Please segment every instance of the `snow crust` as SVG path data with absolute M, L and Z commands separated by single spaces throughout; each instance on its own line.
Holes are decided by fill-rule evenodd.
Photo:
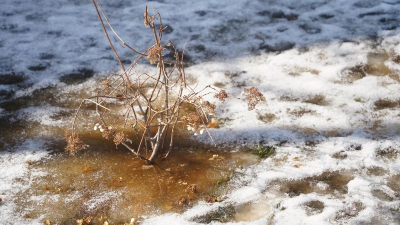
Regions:
M 258 104 L 255 110 L 249 112 L 245 101 L 234 99 L 218 104 L 218 117 L 221 122 L 221 129 L 209 129 L 217 145 L 276 145 L 276 154 L 258 164 L 240 171 L 244 175 L 232 181 L 234 189 L 224 202 L 210 205 L 202 201 L 182 214 L 169 214 L 150 216 L 141 224 L 196 224 L 196 218 L 230 204 L 236 207 L 265 200 L 272 206 L 262 219 L 246 222 L 230 222 L 225 224 L 397 224 L 400 220 L 400 198 L 391 184 L 393 177 L 400 174 L 400 137 L 399 106 L 378 108 L 378 100 L 400 101 L 399 73 L 400 65 L 394 58 L 400 55 L 399 13 L 400 0 L 375 0 L 297 1 L 293 0 L 193 1 L 184 0 L 130 1 L 116 0 L 101 3 L 114 28 L 125 41 L 142 51 L 152 43 L 152 34 L 144 28 L 142 16 L 145 4 L 155 8 L 162 14 L 164 23 L 170 26 L 166 36 L 178 46 L 188 43 L 187 58 L 191 66 L 186 69 L 187 76 L 195 77 L 199 89 L 209 84 L 221 86 L 233 97 L 239 98 L 243 87 L 257 87 L 267 100 Z M 28 1 L 4 0 L 0 9 L 0 75 L 22 74 L 25 80 L 21 84 L 0 85 L 0 90 L 12 94 L 13 98 L 29 96 L 36 90 L 55 86 L 59 96 L 91 89 L 96 79 L 119 68 L 104 36 L 91 2 L 78 0 Z M 3 200 L 0 204 L 0 224 L 25 223 L 17 211 L 16 205 L 9 197 L 29 186 L 30 180 L 45 172 L 28 170 L 27 161 L 35 161 L 49 157 L 45 141 L 36 138 L 25 140 L 16 147 L 5 146 L 0 153 L 0 196 Z M 9 112 L 0 107 L 0 114 L 29 122 L 38 122 L 44 126 L 65 126 L 65 122 L 51 117 L 62 112 L 62 108 L 44 103 Z M 349 77 L 350 70 L 368 63 L 371 53 L 388 54 L 388 59 L 382 62 L 395 76 L 375 76 L 369 74 L 359 79 Z M 316 188 L 307 193 L 290 196 L 277 189 L 289 182 L 311 179 Z M 347 191 L 330 190 L 330 183 L 315 177 L 334 172 L 345 173 L 351 178 L 343 187 Z M 70 73 L 77 73 L 81 69 L 92 69 L 95 75 L 78 84 L 66 85 L 62 78 Z M 122 57 L 131 61 L 135 55 L 126 49 L 119 48 Z M 196 141 L 212 144 L 205 133 L 195 137 Z M 321 211 L 307 205 L 317 200 L 324 206 Z M 100 197 L 87 204 L 88 208 L 103 201 Z M 150 65 L 144 65 L 143 70 L 154 70 Z M 41 217 L 29 224 L 41 224 Z M 1 102 L 10 99 L 1 95 Z M 118 46 L 117 38 L 112 41 Z M 215 220 L 210 224 L 220 224 Z

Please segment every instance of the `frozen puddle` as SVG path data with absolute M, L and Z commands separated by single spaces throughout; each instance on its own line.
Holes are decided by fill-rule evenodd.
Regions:
M 65 153 L 52 154 L 52 158 L 35 156 L 36 146 L 26 146 L 33 151 L 32 156 L 19 149 L 9 154 L 13 157 L 23 155 L 19 162 L 14 165 L 20 167 L 20 173 L 13 173 L 5 168 L 8 186 L 4 187 L 2 208 L 14 209 L 13 214 L 23 221 L 32 222 L 36 221 L 43 222 L 47 220 L 57 224 L 74 224 L 77 219 L 92 218 L 92 224 L 103 224 L 106 220 L 110 223 L 122 224 L 134 218 L 141 220 L 151 215 L 173 212 L 181 213 L 197 204 L 198 201 L 203 201 L 212 198 L 224 201 L 224 196 L 227 191 L 227 185 L 230 180 L 239 175 L 237 169 L 258 163 L 259 157 L 248 152 L 238 151 L 234 152 L 211 149 L 177 148 L 172 156 L 165 161 L 158 161 L 156 165 L 148 165 L 131 155 L 128 151 L 115 149 L 115 145 L 111 143 L 105 146 L 102 140 L 87 138 L 93 149 L 76 156 L 70 156 Z M 64 146 L 53 146 L 49 147 L 56 150 Z M 11 156 L 5 155 L 1 158 L 6 160 Z M 11 217 L 7 220 L 14 221 Z
M 85 108 L 79 128 L 92 147 L 74 157 L 64 154 L 61 137 L 81 99 L 94 94 L 100 81 L 118 69 L 90 1 L 42 0 L 29 2 L 6 0 L 0 9 L 0 224 L 43 224 L 48 220 L 56 224 L 75 224 L 77 219 L 92 217 L 92 224 L 114 223 L 119 224 L 129 223 L 134 217 L 142 224 L 347 224 L 400 224 L 400 47 L 399 22 L 400 0 L 297 1 L 293 0 L 269 1 L 205 1 L 169 0 L 145 1 L 100 1 L 117 31 L 127 43 L 140 49 L 151 44 L 152 36 L 143 27 L 143 11 L 145 3 L 158 9 L 169 27 L 165 35 L 180 47 L 188 43 L 186 76 L 199 90 L 209 84 L 225 89 L 233 98 L 223 104 L 216 103 L 220 129 L 209 129 L 219 148 L 209 148 L 210 140 L 205 134 L 193 137 L 191 146 L 185 144 L 174 149 L 169 159 L 154 166 L 145 165 L 122 148 L 116 150 L 114 145 L 103 142 L 93 132 L 92 107 Z M 246 103 L 238 99 L 244 89 L 256 86 L 267 100 L 249 112 Z M 275 155 L 261 160 L 248 152 L 259 144 L 263 146 L 275 146 Z M 125 49 L 118 48 L 126 66 L 132 61 L 133 55 Z M 144 61 L 140 70 L 150 73 L 156 69 Z

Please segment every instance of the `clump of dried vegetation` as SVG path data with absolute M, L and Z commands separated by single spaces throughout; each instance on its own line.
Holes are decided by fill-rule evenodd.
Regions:
M 215 113 L 216 105 L 203 99 L 206 95 L 214 94 L 214 97 L 223 102 L 229 97 L 225 90 L 219 90 L 209 85 L 200 90 L 195 90 L 187 82 L 183 60 L 184 60 L 186 45 L 181 53 L 179 52 L 172 41 L 163 42 L 163 31 L 168 27 L 163 25 L 161 16 L 156 10 L 151 16 L 146 5 L 144 16 L 144 25 L 152 31 L 155 43 L 142 52 L 141 52 L 127 44 L 114 30 L 97 0 L 92 0 L 106 37 L 119 63 L 122 72 L 117 75 L 113 75 L 101 82 L 103 88 L 94 95 L 82 101 L 74 117 L 71 130 L 66 132 L 65 138 L 68 144 L 66 150 L 72 154 L 87 147 L 78 136 L 75 130 L 77 118 L 85 103 L 94 104 L 97 120 L 94 129 L 100 131 L 105 139 L 112 140 L 116 146 L 123 145 L 138 157 L 150 163 L 158 156 L 161 150 L 165 150 L 164 158 L 168 156 L 174 143 L 174 133 L 179 122 L 194 134 L 200 134 L 206 131 L 212 140 L 212 138 L 207 129 L 208 125 L 215 120 Z M 121 42 L 122 47 L 130 49 L 137 54 L 137 58 L 126 69 L 108 35 L 106 25 Z M 265 99 L 263 95 L 255 88 L 244 89 L 245 98 L 248 102 L 248 110 L 253 110 L 257 103 Z M 142 58 L 157 66 L 157 72 L 153 74 L 139 72 L 138 63 Z M 134 147 L 128 136 L 128 132 L 133 132 L 139 136 L 140 142 Z M 168 60 L 163 57 L 172 53 L 174 60 Z

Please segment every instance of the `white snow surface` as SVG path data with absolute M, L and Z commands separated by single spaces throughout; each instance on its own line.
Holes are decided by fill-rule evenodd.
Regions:
M 50 157 L 46 141 L 38 138 L 26 139 L 23 143 L 0 153 L 0 196 L 2 200 L 0 203 L 0 216 L 1 214 L 0 224 L 25 224 L 26 222 L 23 217 L 23 214 L 14 202 L 14 197 L 17 193 L 29 189 L 33 179 L 37 177 L 43 176 L 47 173 L 34 169 L 30 169 L 28 163 L 33 163 Z M 40 220 L 44 218 L 44 214 L 35 221 L 30 221 L 29 224 L 43 224 Z
M 141 224 L 198 224 L 195 219 L 221 207 L 231 205 L 237 207 L 266 200 L 271 206 L 263 217 L 252 221 L 232 222 L 228 224 L 400 224 L 400 193 L 390 184 L 400 172 L 400 137 L 399 106 L 378 108 L 377 100 L 390 100 L 397 103 L 400 99 L 399 65 L 400 45 L 399 23 L 400 1 L 396 0 L 284 0 L 202 1 L 182 0 L 132 1 L 100 1 L 114 28 L 126 42 L 142 51 L 152 44 L 152 34 L 144 28 L 142 15 L 146 4 L 160 12 L 164 22 L 170 26 L 164 35 L 182 49 L 186 42 L 189 65 L 186 70 L 187 76 L 195 77 L 199 89 L 209 84 L 223 86 L 232 97 L 239 97 L 244 87 L 257 87 L 267 100 L 258 104 L 255 110 L 248 111 L 246 102 L 234 98 L 217 104 L 221 129 L 209 129 L 217 145 L 277 145 L 275 155 L 241 171 L 244 175 L 231 181 L 233 188 L 224 202 L 210 205 L 202 201 L 182 214 L 169 214 L 149 216 Z M 49 87 L 59 88 L 58 96 L 90 89 L 95 79 L 109 72 L 119 71 L 117 62 L 105 38 L 91 0 L 41 0 L 33 1 L 3 0 L 0 9 L 0 76 L 21 75 L 25 80 L 19 84 L 0 84 L 1 101 L 30 95 L 36 90 Z M 48 157 L 46 142 L 38 138 L 24 140 L 16 148 L 4 144 L 0 156 L 0 224 L 24 224 L 23 218 L 18 214 L 16 206 L 9 197 L 28 187 L 31 179 L 46 172 L 28 170 L 27 160 L 38 160 Z M 345 185 L 346 191 L 330 190 L 328 183 L 313 179 L 318 191 L 291 196 L 276 189 L 276 182 L 300 181 L 336 171 L 350 175 L 350 181 Z M 65 126 L 64 121 L 54 120 L 52 116 L 64 110 L 46 103 L 29 106 L 12 113 L 0 107 L 0 115 L 48 126 Z M 347 75 L 351 69 L 367 63 L 371 54 L 388 53 L 388 59 L 382 63 L 393 73 L 385 76 L 369 75 L 353 80 Z M 94 71 L 94 75 L 80 84 L 64 84 L 62 76 L 73 73 L 79 73 L 84 69 Z M 135 55 L 126 49 L 121 48 L 116 37 L 112 39 L 122 58 L 131 62 Z M 313 201 L 323 202 L 323 209 L 310 212 L 307 204 Z M 195 137 L 198 142 L 212 143 L 206 133 Z M 42 224 L 42 217 L 28 223 Z M 144 62 L 144 68 L 151 71 L 152 67 Z M 99 199 L 89 203 L 103 202 Z M 213 220 L 212 225 L 221 223 Z

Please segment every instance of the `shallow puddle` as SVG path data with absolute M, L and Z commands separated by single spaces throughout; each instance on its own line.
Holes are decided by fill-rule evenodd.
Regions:
M 391 61 L 396 62 L 398 56 L 394 56 L 385 52 L 370 52 L 367 56 L 367 64 L 360 64 L 342 71 L 343 77 L 344 82 L 352 83 L 365 77 L 369 75 L 376 76 L 388 76 L 399 83 L 399 77 L 398 72 L 390 68 L 385 64 L 387 61 Z
M 92 217 L 92 224 L 102 224 L 106 221 L 118 224 L 129 222 L 133 218 L 140 218 L 145 216 L 170 212 L 180 213 L 189 208 L 197 201 L 204 200 L 208 197 L 218 197 L 225 192 L 224 188 L 231 177 L 235 175 L 235 168 L 259 162 L 258 156 L 243 151 L 233 152 L 208 148 L 189 148 L 183 147 L 175 149 L 166 161 L 159 160 L 153 165 L 149 165 L 144 162 L 125 149 L 115 149 L 115 145 L 94 139 L 87 142 L 91 145 L 90 149 L 80 152 L 75 156 L 71 156 L 63 152 L 57 153 L 50 159 L 41 162 L 33 163 L 27 162 L 31 170 L 39 169 L 46 172 L 46 175 L 35 178 L 27 191 L 19 194 L 15 200 L 19 208 L 20 216 L 27 218 L 44 218 L 58 224 L 75 224 L 77 219 Z

